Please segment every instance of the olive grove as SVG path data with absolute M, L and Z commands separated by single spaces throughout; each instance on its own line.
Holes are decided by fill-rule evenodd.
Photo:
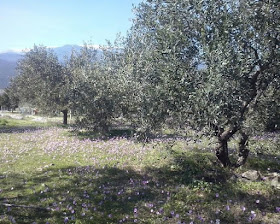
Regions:
M 96 50 L 85 44 L 80 52 L 73 52 L 64 64 L 59 63 L 55 55 L 42 46 L 36 47 L 25 55 L 18 65 L 19 74 L 11 84 L 22 101 L 27 101 L 41 108 L 64 111 L 64 123 L 66 123 L 68 109 L 74 110 L 78 124 L 106 134 L 116 118 L 123 118 L 134 127 L 140 139 L 147 140 L 154 131 L 171 121 L 178 126 L 187 126 L 217 137 L 216 156 L 224 167 L 239 167 L 245 163 L 249 153 L 247 145 L 250 133 L 259 128 L 275 129 L 279 125 L 280 83 L 280 12 L 278 0 L 210 0 L 204 1 L 182 0 L 145 0 L 135 8 L 135 17 L 133 24 L 126 37 L 120 38 L 114 43 L 102 48 L 101 57 Z M 236 158 L 233 162 L 229 156 L 228 142 L 236 135 L 239 139 L 239 147 Z

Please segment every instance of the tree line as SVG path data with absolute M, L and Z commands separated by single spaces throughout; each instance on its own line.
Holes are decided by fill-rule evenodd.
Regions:
M 125 37 L 118 37 L 115 42 L 102 48 L 103 56 L 98 55 L 96 50 L 86 43 L 80 51 L 73 51 L 64 63 L 60 63 L 52 51 L 43 46 L 34 46 L 19 63 L 17 69 L 19 75 L 13 80 L 7 90 L 7 94 L 20 102 L 27 102 L 45 111 L 62 111 L 64 115 L 64 123 L 67 123 L 67 113 L 74 110 L 78 125 L 106 134 L 112 125 L 119 117 L 132 124 L 140 140 L 148 139 L 154 131 L 171 122 L 175 126 L 189 126 L 196 130 L 203 131 L 216 137 L 218 142 L 215 154 L 224 167 L 239 167 L 245 163 L 249 152 L 247 147 L 249 135 L 255 130 L 276 130 L 280 124 L 280 22 L 279 0 L 210 0 L 204 1 L 182 0 L 145 0 L 135 8 L 135 18 L 132 26 Z M 236 135 L 239 139 L 238 160 L 230 161 L 227 143 Z

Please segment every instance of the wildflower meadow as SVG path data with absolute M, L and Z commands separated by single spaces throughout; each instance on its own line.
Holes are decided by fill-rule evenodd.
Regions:
M 95 138 L 85 132 L 76 131 L 68 127 L 60 127 L 56 125 L 23 120 L 6 119 L 5 125 L 0 127 L 0 223 L 142 223 L 216 223 L 279 223 L 280 217 L 280 202 L 279 185 L 274 185 L 264 179 L 272 179 L 273 175 L 279 174 L 279 133 L 254 137 L 250 145 L 253 149 L 248 162 L 245 166 L 234 171 L 227 169 L 221 168 L 212 152 L 214 142 L 211 138 L 201 137 L 199 141 L 189 133 L 175 137 L 167 134 L 154 139 L 148 143 L 140 143 L 131 138 L 112 136 L 105 139 Z M 253 180 L 237 177 L 248 170 L 257 170 L 261 175 L 261 179 Z M 258 148 L 263 152 L 262 158 L 257 158 Z M 236 147 L 234 141 L 230 147 Z

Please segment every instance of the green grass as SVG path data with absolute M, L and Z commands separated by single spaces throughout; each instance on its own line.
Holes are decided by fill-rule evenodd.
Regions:
M 36 123 L 31 120 L 15 120 L 4 118 L 8 121 L 0 127 L 0 223 L 132 223 L 219 223 L 251 223 L 277 223 L 280 218 L 280 213 L 276 212 L 276 207 L 280 207 L 279 201 L 279 190 L 262 181 L 254 182 L 243 182 L 232 179 L 233 171 L 220 168 L 212 151 L 214 141 L 208 138 L 201 138 L 199 142 L 194 139 L 158 139 L 146 144 L 137 143 L 131 140 L 119 137 L 103 140 L 94 139 L 89 133 L 82 133 L 72 132 L 66 129 L 48 124 Z M 236 171 L 241 173 L 249 169 L 255 169 L 265 174 L 279 170 L 278 152 L 271 143 L 271 138 L 251 141 L 252 151 L 259 146 L 264 147 L 262 158 L 258 158 L 257 152 L 253 153 L 245 166 Z M 280 139 L 277 134 L 275 142 Z M 255 216 L 251 222 L 249 218 Z
M 31 120 L 26 119 L 18 120 L 7 117 L 5 118 L 0 118 L 0 127 L 2 128 L 6 127 L 7 128 L 15 127 L 16 128 L 20 126 L 37 126 L 39 125 L 38 122 L 35 122 Z
M 45 118 L 43 119 L 47 122 L 40 122 L 36 121 L 36 117 L 38 120 L 42 117 L 36 116 L 27 116 L 25 117 L 19 114 L 7 113 L 5 113 L 4 116 L 0 116 L 0 128 L 1 130 L 6 129 L 20 129 L 27 128 L 36 127 L 36 128 L 53 126 L 59 124 L 59 120 L 56 118 Z M 17 116 L 17 119 L 15 119 L 11 116 Z

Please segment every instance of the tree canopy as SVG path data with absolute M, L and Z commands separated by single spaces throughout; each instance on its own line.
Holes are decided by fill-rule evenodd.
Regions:
M 18 76 L 12 81 L 11 86 L 12 91 L 18 95 L 19 99 L 23 102 L 27 102 L 41 110 L 42 110 L 46 113 L 57 111 L 61 111 L 67 114 L 68 104 L 69 100 L 67 95 L 68 93 L 67 89 L 67 85 L 68 78 L 63 66 L 59 62 L 57 56 L 50 50 L 43 46 L 37 46 L 35 45 L 33 49 L 26 53 L 23 58 L 19 62 L 17 68 Z M 64 119 L 64 124 L 68 121 Z
M 279 45 L 280 13 L 278 1 L 229 1 L 225 0 L 213 1 L 192 1 L 182 0 L 174 1 L 160 0 L 150 0 L 141 4 L 137 9 L 137 16 L 128 40 L 128 50 L 133 52 L 135 70 L 132 76 L 136 76 L 143 85 L 139 97 L 153 103 L 147 104 L 145 100 L 141 109 L 148 125 L 154 124 L 149 119 L 160 124 L 165 121 L 164 117 L 172 116 L 179 117 L 181 121 L 198 129 L 206 129 L 216 136 L 219 142 L 216 152 L 217 156 L 224 166 L 239 166 L 245 163 L 248 153 L 246 146 L 249 132 L 252 127 L 248 125 L 248 120 L 260 110 L 260 102 L 267 102 L 267 97 L 279 95 L 279 68 L 280 56 Z M 227 143 L 237 132 L 240 136 L 239 159 L 234 163 L 229 160 Z M 273 90 L 273 94 L 269 94 Z
M 123 65 L 122 52 L 117 45 L 111 46 L 108 42 L 108 46 L 99 48 L 98 50 L 91 47 L 90 44 L 85 44 L 83 48 L 78 52 L 73 52 L 66 65 L 66 70 L 69 72 L 72 82 L 70 86 L 71 98 L 71 106 L 75 113 L 78 125 L 98 131 L 102 132 L 103 134 L 108 132 L 109 128 L 112 124 L 114 118 L 120 117 L 125 106 L 124 106 L 126 91 L 126 81 L 121 74 L 121 66 Z

